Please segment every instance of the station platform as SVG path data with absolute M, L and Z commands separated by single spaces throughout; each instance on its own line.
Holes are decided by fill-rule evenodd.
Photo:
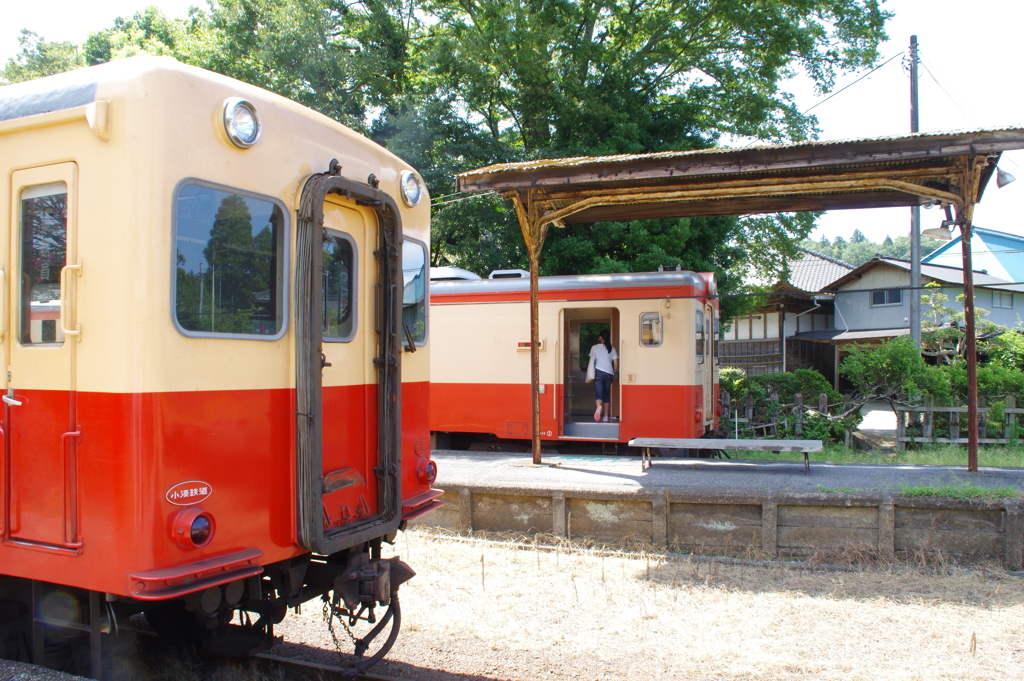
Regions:
M 530 454 L 434 450 L 439 473 L 435 486 L 444 491 L 443 507 L 416 522 L 457 531 L 484 530 L 610 542 L 639 541 L 676 550 L 721 553 L 754 552 L 763 556 L 806 556 L 814 553 L 856 550 L 891 556 L 929 550 L 969 560 L 1000 560 L 1010 569 L 1020 569 L 1024 552 L 1024 513 L 1019 496 L 989 500 L 940 498 L 902 495 L 902 486 L 957 485 L 1024 490 L 1024 469 L 987 467 L 972 475 L 964 467 L 867 464 L 837 464 L 812 460 L 810 475 L 805 475 L 802 457 L 782 462 L 657 457 L 655 466 L 642 471 L 640 456 L 548 455 L 539 466 L 532 463 Z

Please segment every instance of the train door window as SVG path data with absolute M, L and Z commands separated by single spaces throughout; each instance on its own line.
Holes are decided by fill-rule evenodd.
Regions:
M 259 197 L 225 187 L 212 186 L 189 180 L 178 184 L 174 204 L 175 277 L 173 287 L 174 319 L 180 331 L 189 336 L 210 336 L 273 340 L 283 336 L 287 317 L 286 265 L 288 261 L 286 211 L 281 203 L 268 197 Z
M 331 342 L 348 342 L 354 338 L 356 326 L 356 284 L 357 280 L 356 273 L 357 262 L 355 241 L 349 235 L 332 230 L 325 230 L 322 259 L 323 278 L 322 287 L 323 329 L 322 327 L 323 340 Z
M 21 297 L 19 340 L 24 345 L 63 344 L 64 336 L 60 329 L 61 313 L 61 272 L 66 264 L 67 250 L 67 185 L 63 182 L 28 187 L 21 193 Z
M 704 314 L 702 310 L 697 310 L 695 318 L 696 342 L 696 359 L 698 364 L 704 364 L 705 348 L 705 337 Z
M 404 282 L 403 311 L 403 332 L 406 343 L 411 339 L 417 347 L 425 345 L 427 336 L 427 294 L 428 278 L 426 245 L 414 239 L 404 237 L 402 262 Z
M 719 344 L 721 332 L 720 329 L 720 320 L 717 316 L 714 318 L 712 339 L 713 345 L 713 358 L 717 360 L 719 357 Z
M 640 342 L 642 346 L 649 347 L 656 347 L 661 345 L 663 341 L 663 332 L 662 317 L 660 313 L 656 312 L 648 312 L 640 314 Z

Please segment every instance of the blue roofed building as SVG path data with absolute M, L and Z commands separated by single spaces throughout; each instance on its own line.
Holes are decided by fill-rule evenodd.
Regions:
M 972 270 L 984 272 L 993 277 L 1009 282 L 1024 282 L 1024 236 L 973 226 L 971 243 L 972 249 Z M 958 268 L 962 267 L 962 256 L 961 237 L 959 233 L 955 238 L 922 259 L 922 263 L 948 266 Z

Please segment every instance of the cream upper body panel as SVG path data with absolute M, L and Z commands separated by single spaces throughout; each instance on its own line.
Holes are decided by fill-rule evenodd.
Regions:
M 530 340 L 529 304 L 523 302 L 438 304 L 431 306 L 432 343 L 430 381 L 440 383 L 469 383 L 530 384 L 530 351 L 518 348 L 518 342 Z M 639 321 L 641 312 L 659 312 L 660 299 L 645 300 L 607 300 L 540 303 L 540 374 L 542 383 L 561 383 L 563 309 L 617 308 L 619 312 L 619 336 L 620 372 L 636 374 L 636 383 L 648 385 L 680 385 L 692 383 L 694 366 L 694 340 L 693 301 L 673 300 L 670 313 L 664 320 L 664 342 L 659 347 L 641 347 Z
M 78 253 L 84 268 L 77 282 L 78 318 L 83 330 L 78 346 L 78 391 L 142 392 L 289 388 L 294 385 L 293 336 L 294 299 L 295 213 L 305 180 L 312 174 L 326 171 L 332 158 L 339 160 L 342 176 L 365 183 L 372 173 L 397 205 L 405 233 L 429 241 L 429 198 L 425 196 L 416 208 L 406 208 L 399 195 L 399 173 L 410 168 L 387 150 L 326 117 L 264 90 L 166 58 L 140 57 L 75 72 L 84 81 L 92 80 L 94 102 L 105 102 L 102 137 L 87 114 L 90 105 L 78 105 L 82 115 L 45 113 L 0 123 L 0 159 L 8 178 L 13 170 L 73 161 L 78 167 Z M 172 216 L 176 188 L 188 178 L 276 201 L 284 212 L 287 248 L 285 333 L 274 340 L 187 337 L 176 327 L 172 295 L 175 255 Z M 230 144 L 222 124 L 223 103 L 228 97 L 242 97 L 254 104 L 263 125 L 259 142 L 244 151 Z M 368 246 L 361 255 L 363 278 L 362 329 L 372 331 L 375 225 Z M 2 215 L 11 215 L 13 186 L 0 197 Z M 53 77 L 74 82 L 75 73 Z

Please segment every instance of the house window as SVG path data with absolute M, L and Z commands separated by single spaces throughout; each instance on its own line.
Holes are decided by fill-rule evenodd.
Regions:
M 876 290 L 871 292 L 871 306 L 898 305 L 902 303 L 902 289 L 885 289 L 883 290 Z
M 1004 308 L 1013 309 L 1013 293 L 1006 291 L 992 291 L 993 307 L 996 308 Z

